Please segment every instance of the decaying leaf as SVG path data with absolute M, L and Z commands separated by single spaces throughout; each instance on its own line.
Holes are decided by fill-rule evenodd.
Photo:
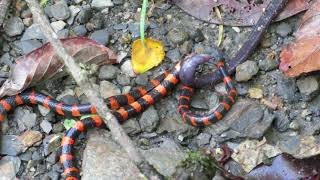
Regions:
M 12 68 L 10 76 L 3 85 L 0 89 L 0 98 L 6 96 L 14 95 L 21 92 L 32 85 L 44 80 L 52 77 L 60 71 L 62 71 L 63 66 L 64 66 L 63 62 L 59 60 L 52 47 L 48 42 L 41 47 L 33 51 L 28 54 L 16 59 L 16 62 Z M 75 38 L 62 39 L 61 41 L 63 45 L 69 53 L 71 55 L 79 62 L 83 63 L 87 63 L 100 65 L 105 64 L 112 64 L 117 62 L 118 58 L 116 54 L 108 48 L 98 44 L 94 41 L 84 37 L 77 37 Z
M 281 62 L 279 68 L 284 72 L 286 76 L 293 77 L 299 76 L 300 74 L 315 71 L 320 70 L 320 0 L 316 0 L 314 3 L 306 13 L 302 19 L 302 23 L 298 30 L 295 34 L 296 38 L 295 42 L 293 42 L 285 46 L 282 50 L 280 57 Z
M 138 74 L 143 73 L 149 70 L 160 63 L 161 63 L 164 58 L 165 52 L 164 54 L 164 49 L 162 43 L 159 41 L 148 38 L 144 40 L 146 41 L 144 46 L 140 39 L 138 39 L 133 42 L 132 49 L 132 63 L 134 71 Z
M 173 0 L 175 4 L 188 13 L 193 16 L 201 20 L 211 23 L 221 24 L 233 26 L 249 26 L 254 25 L 263 13 L 263 9 L 268 5 L 271 0 L 264 0 L 259 4 L 252 4 L 252 1 L 242 1 L 240 2 L 236 0 L 177 0 Z M 276 20 L 281 20 L 303 11 L 307 9 L 311 0 L 289 0 L 287 5 L 283 11 L 279 15 Z M 218 6 L 222 8 L 220 10 L 224 11 L 222 14 L 222 20 L 216 16 L 214 16 L 214 7 Z
M 275 158 L 270 166 L 268 165 L 263 165 L 258 167 L 253 170 L 247 175 L 245 179 L 259 179 L 261 180 L 266 179 L 278 180 L 301 179 L 311 179 L 320 173 L 320 155 L 315 156 L 303 159 L 297 159 L 290 155 L 285 153 L 283 153 Z M 315 178 L 313 179 L 317 179 L 319 178 Z
M 231 157 L 242 166 L 243 169 L 247 172 L 251 171 L 254 168 L 265 160 L 276 156 L 280 154 L 281 154 L 281 152 L 279 148 L 273 146 L 268 144 L 263 141 L 260 142 L 256 140 L 247 140 L 243 142 L 234 150 L 234 152 Z

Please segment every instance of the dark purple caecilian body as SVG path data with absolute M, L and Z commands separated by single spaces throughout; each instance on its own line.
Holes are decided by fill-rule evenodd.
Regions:
M 183 121 L 193 126 L 206 126 L 214 123 L 222 119 L 225 115 L 230 109 L 231 107 L 235 102 L 237 94 L 237 92 L 235 88 L 231 78 L 227 75 L 227 70 L 226 72 L 224 62 L 225 61 L 221 60 L 216 65 L 223 78 L 224 83 L 226 87 L 228 95 L 224 97 L 224 98 L 219 104 L 217 108 L 207 115 L 201 116 L 203 115 L 195 115 L 191 113 L 190 108 L 191 98 L 193 94 L 194 90 L 192 87 L 186 85 L 182 86 L 181 91 L 181 93 L 179 99 L 179 105 L 178 109 L 180 114 L 181 114 Z M 190 69 L 190 72 L 194 72 L 195 70 L 194 66 L 193 67 L 191 71 Z M 204 62 L 197 61 L 197 63 L 202 63 Z M 194 65 L 196 65 L 196 62 L 193 62 L 193 66 Z

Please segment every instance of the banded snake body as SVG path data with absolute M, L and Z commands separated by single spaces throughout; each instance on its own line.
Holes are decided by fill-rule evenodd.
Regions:
M 74 158 L 72 150 L 75 143 L 76 139 L 80 134 L 88 129 L 95 127 L 100 128 L 106 127 L 102 119 L 97 115 L 95 106 L 89 104 L 69 105 L 64 104 L 55 100 L 49 96 L 33 91 L 18 94 L 14 96 L 10 96 L 0 100 L 0 122 L 5 120 L 7 112 L 12 110 L 19 105 L 28 104 L 34 105 L 39 104 L 63 116 L 67 115 L 77 117 L 88 114 L 93 114 L 93 116 L 77 121 L 73 127 L 67 131 L 65 136 L 62 141 L 61 146 L 61 150 L 60 161 L 63 165 L 64 169 L 64 174 L 67 180 L 73 180 L 80 179 L 80 173 L 79 169 L 75 167 Z M 112 110 L 112 114 L 117 118 L 120 123 L 123 123 L 127 120 L 139 114 L 168 94 L 180 81 L 179 75 L 181 68 L 184 68 L 191 73 L 195 73 L 196 66 L 213 59 L 210 55 L 199 54 L 191 57 L 182 62 L 177 63 L 171 72 L 166 72 L 155 78 L 149 81 L 146 87 L 138 87 L 126 94 L 109 97 L 107 100 L 108 107 Z M 235 102 L 237 94 L 236 90 L 231 79 L 227 74 L 225 67 L 224 60 L 221 59 L 216 65 L 221 74 L 228 93 L 213 112 L 204 116 L 191 114 L 190 107 L 191 98 L 194 90 L 190 85 L 183 85 L 181 88 L 181 93 L 179 99 L 179 105 L 178 110 L 182 117 L 183 121 L 193 126 L 206 126 L 221 120 Z

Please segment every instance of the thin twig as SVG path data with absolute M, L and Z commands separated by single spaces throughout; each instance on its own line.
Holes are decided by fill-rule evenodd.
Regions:
M 116 118 L 112 115 L 103 100 L 94 88 L 88 79 L 86 72 L 81 70 L 81 68 L 76 64 L 74 59 L 68 53 L 63 47 L 61 43 L 58 38 L 57 34 L 53 31 L 47 18 L 44 14 L 39 4 L 36 0 L 26 0 L 31 11 L 33 15 L 34 22 L 39 23 L 41 29 L 45 36 L 49 41 L 57 54 L 64 63 L 67 69 L 72 76 L 88 98 L 89 102 L 95 105 L 97 110 L 98 115 L 102 117 L 107 125 L 110 129 L 114 140 L 118 142 L 127 153 L 130 159 L 134 162 L 144 175 L 148 177 L 148 179 L 162 179 L 162 175 L 161 175 L 151 166 L 147 163 L 143 157 L 135 147 L 130 139 L 118 122 Z
M 1 0 L 0 3 L 0 27 L 1 27 L 4 21 L 8 8 L 11 2 L 11 0 Z

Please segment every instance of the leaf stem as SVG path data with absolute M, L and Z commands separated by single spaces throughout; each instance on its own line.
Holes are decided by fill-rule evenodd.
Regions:
M 141 8 L 140 23 L 140 38 L 143 45 L 144 47 L 145 45 L 145 33 L 144 29 L 145 23 L 146 12 L 148 4 L 148 0 L 143 0 L 142 9 Z

